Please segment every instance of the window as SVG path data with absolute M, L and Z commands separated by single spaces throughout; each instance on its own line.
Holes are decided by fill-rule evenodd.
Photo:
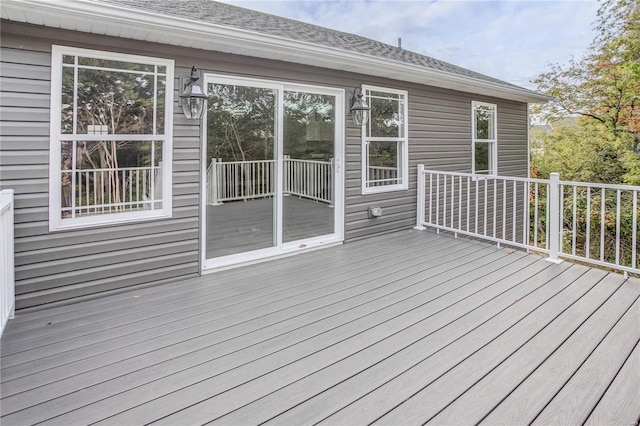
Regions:
M 496 126 L 497 120 L 497 107 L 493 104 L 483 103 L 474 101 L 472 104 L 473 121 L 472 140 L 472 172 L 478 174 L 484 174 L 493 175 L 497 174 L 497 130 Z
M 171 179 L 173 60 L 168 60 L 57 46 L 52 47 L 51 135 L 50 156 L 50 230 L 65 229 L 171 216 Z
M 398 90 L 367 86 L 362 86 L 367 102 L 371 109 L 370 118 L 362 133 L 362 165 L 363 194 L 408 189 L 408 165 L 407 110 L 407 92 Z

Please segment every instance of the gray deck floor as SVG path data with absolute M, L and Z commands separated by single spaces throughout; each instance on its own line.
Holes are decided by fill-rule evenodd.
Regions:
M 271 247 L 274 247 L 274 200 L 269 198 L 244 201 L 229 202 L 216 206 L 207 206 L 207 258 L 211 258 Z M 285 196 L 283 200 L 283 242 L 290 242 L 334 233 L 334 210 L 328 204 L 311 200 L 299 198 L 295 196 Z
M 568 263 L 551 264 L 534 255 L 425 231 L 406 231 L 256 265 L 62 307 L 16 315 L 2 337 L 1 406 L 3 425 L 46 423 L 65 425 L 94 423 L 123 425 L 151 423 L 182 425 L 212 422 L 223 424 L 368 424 L 473 424 L 631 424 L 640 419 L 640 280 Z

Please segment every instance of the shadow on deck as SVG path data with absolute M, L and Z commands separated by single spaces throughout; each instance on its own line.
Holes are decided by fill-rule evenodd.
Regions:
M 384 424 L 468 424 L 482 421 L 488 424 L 558 423 L 563 424 L 619 424 L 636 422 L 640 416 L 640 326 L 640 281 L 570 263 L 551 264 L 540 257 L 479 242 L 411 230 L 174 283 L 37 312 L 19 314 L 10 322 L 2 339 L 1 404 L 3 425 L 49 422 L 57 424 L 84 424 L 101 421 L 111 424 L 199 424 L 211 421 L 226 424 L 254 424 L 268 421 L 281 424 L 361 424 L 377 421 Z

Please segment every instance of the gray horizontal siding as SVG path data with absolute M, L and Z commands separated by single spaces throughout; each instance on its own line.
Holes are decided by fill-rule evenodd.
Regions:
M 53 233 L 48 232 L 49 85 L 51 44 L 55 44 L 169 58 L 176 60 L 176 76 L 186 75 L 193 64 L 202 72 L 271 79 L 279 81 L 343 88 L 348 98 L 354 87 L 364 84 L 407 90 L 409 94 L 409 141 L 410 163 L 408 190 L 362 196 L 361 190 L 361 130 L 352 124 L 350 115 L 346 115 L 345 164 L 345 236 L 348 241 L 408 228 L 415 224 L 416 168 L 419 162 L 433 169 L 467 172 L 471 171 L 471 102 L 475 100 L 496 103 L 498 107 L 499 168 L 501 173 L 526 176 L 527 154 L 526 105 L 442 89 L 276 61 L 175 47 L 18 24 L 3 21 L 0 76 L 3 92 L 0 98 L 0 111 L 2 115 L 0 176 L 3 186 L 16 189 L 16 256 L 19 308 L 116 291 L 126 286 L 143 285 L 198 273 L 200 206 L 200 129 L 197 123 L 186 121 L 174 103 L 173 198 L 173 215 L 172 219 Z M 383 217 L 369 220 L 366 212 L 371 204 L 382 207 Z
M 503 101 L 498 104 L 498 171 L 500 175 L 524 177 L 528 177 L 527 160 L 528 160 L 527 129 L 528 118 L 526 105 L 507 101 Z
M 199 274 L 199 128 L 185 121 L 181 113 L 175 115 L 173 217 L 169 220 L 152 221 L 89 229 L 49 233 L 48 214 L 50 59 L 51 44 L 57 42 L 53 36 L 45 42 L 40 38 L 23 38 L 19 25 L 3 23 L 0 75 L 2 93 L 0 107 L 2 145 L 0 149 L 0 176 L 2 188 L 13 188 L 16 192 L 16 215 L 15 244 L 17 309 L 75 299 L 138 285 Z M 60 44 L 71 44 L 61 39 Z

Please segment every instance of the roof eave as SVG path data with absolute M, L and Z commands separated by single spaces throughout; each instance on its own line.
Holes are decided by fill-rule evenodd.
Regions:
M 269 59 L 280 60 L 394 79 L 528 103 L 550 101 L 551 97 L 522 88 L 494 83 L 442 71 L 336 48 L 269 35 L 232 27 L 163 15 L 147 11 L 127 9 L 119 6 L 80 0 L 60 2 L 49 2 L 38 0 L 3 0 L 1 10 L 2 19 L 98 34 L 222 52 L 233 53 Z

